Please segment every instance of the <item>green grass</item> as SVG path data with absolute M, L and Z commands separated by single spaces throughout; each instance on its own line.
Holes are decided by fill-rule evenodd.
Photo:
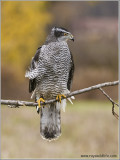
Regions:
M 101 101 L 74 101 L 74 104 L 72 106 L 69 102 L 67 105 L 66 112 L 62 112 L 62 118 L 61 122 L 62 130 L 62 134 L 60 138 L 56 141 L 48 142 L 42 139 L 39 132 L 40 118 L 38 114 L 36 113 L 36 109 L 32 107 L 10 108 L 3 106 L 1 108 L 2 115 L 1 120 L 1 138 L 2 136 L 1 144 L 1 148 L 2 158 L 79 158 L 83 154 L 118 154 L 118 120 L 112 115 L 111 110 L 111 103 L 107 101 L 99 102 Z

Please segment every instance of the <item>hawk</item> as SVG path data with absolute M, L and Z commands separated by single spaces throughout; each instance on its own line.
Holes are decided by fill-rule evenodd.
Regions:
M 58 138 L 61 134 L 61 108 L 65 109 L 66 101 L 66 99 L 61 98 L 66 96 L 64 95 L 70 92 L 71 84 L 73 77 L 74 69 L 74 65 L 73 58 L 68 46 L 67 41 L 67 40 L 71 39 L 70 40 L 74 41 L 74 38 L 72 34 L 67 30 L 61 27 L 53 27 L 45 42 L 42 46 L 38 48 L 36 53 L 34 57 L 32 59 L 30 67 L 28 71 L 26 71 L 25 77 L 29 78 L 29 93 L 33 92 L 31 98 L 35 98 L 35 102 L 38 102 L 37 110 L 38 114 L 40 111 L 40 131 L 41 135 L 44 139 L 51 140 Z M 40 101 L 45 102 L 45 100 L 49 100 L 54 98 L 58 101 L 44 106 L 40 106 Z

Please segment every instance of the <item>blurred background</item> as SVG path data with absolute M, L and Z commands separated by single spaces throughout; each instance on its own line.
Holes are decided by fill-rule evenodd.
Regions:
M 2 1 L 1 4 L 1 61 L 2 99 L 30 100 L 31 94 L 28 93 L 28 79 L 25 78 L 25 72 L 30 64 L 31 59 L 36 52 L 37 48 L 45 42 L 46 37 L 50 32 L 52 27 L 59 26 L 66 28 L 74 35 L 75 42 L 68 42 L 73 55 L 75 66 L 75 71 L 72 88 L 72 91 L 80 89 L 108 81 L 113 81 L 118 79 L 118 1 L 101 1 L 61 2 L 57 1 L 52 2 L 38 1 L 29 2 L 21 1 Z M 1 144 L 2 150 L 2 157 L 6 158 L 79 158 L 83 154 L 118 154 L 118 121 L 112 116 L 111 109 L 111 103 L 107 101 L 103 94 L 98 90 L 76 96 L 76 100 L 74 101 L 74 105 L 67 104 L 67 108 L 65 113 L 62 112 L 62 136 L 56 141 L 49 143 L 41 139 L 39 132 L 39 115 L 36 114 L 35 108 L 22 107 L 19 109 L 10 109 L 6 106 L 2 107 L 2 140 Z M 105 88 L 105 90 L 114 100 L 118 101 L 118 86 Z

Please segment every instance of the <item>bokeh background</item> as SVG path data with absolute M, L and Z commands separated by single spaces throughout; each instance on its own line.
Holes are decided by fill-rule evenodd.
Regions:
M 75 72 L 73 81 L 72 90 L 82 89 L 89 86 L 108 81 L 113 81 L 118 79 L 118 1 L 91 1 L 61 2 L 57 1 L 52 2 L 38 1 L 29 2 L 21 1 L 2 1 L 1 4 L 1 54 L 1 59 L 2 99 L 30 100 L 31 94 L 28 93 L 28 79 L 25 79 L 25 72 L 29 65 L 32 57 L 33 57 L 38 47 L 43 44 L 52 27 L 59 26 L 66 28 L 74 35 L 75 41 L 74 43 L 68 42 L 73 55 L 75 66 Z M 1 142 L 2 158 L 80 158 L 82 154 L 98 154 L 118 155 L 118 121 L 112 116 L 111 109 L 111 103 L 107 101 L 100 91 L 91 91 L 91 92 L 76 96 L 76 100 L 74 102 L 74 106 L 68 103 L 65 114 L 62 111 L 62 136 L 57 141 L 49 142 L 44 141 L 40 136 L 39 131 L 39 115 L 37 115 L 35 108 L 22 107 L 18 109 L 11 109 L 6 106 L 1 106 L 2 116 L 2 126 L 1 130 L 2 138 Z M 118 101 L 118 86 L 105 88 L 105 90 L 114 100 Z

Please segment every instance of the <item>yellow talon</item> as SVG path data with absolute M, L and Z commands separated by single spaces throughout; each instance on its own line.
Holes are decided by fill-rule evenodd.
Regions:
M 61 104 L 61 97 L 67 98 L 66 97 L 66 96 L 62 94 L 58 94 L 60 95 L 57 95 L 56 100 L 60 102 Z
M 42 98 L 38 99 L 40 100 L 37 100 L 39 108 L 41 107 L 41 106 L 40 102 L 44 102 L 46 101 Z

